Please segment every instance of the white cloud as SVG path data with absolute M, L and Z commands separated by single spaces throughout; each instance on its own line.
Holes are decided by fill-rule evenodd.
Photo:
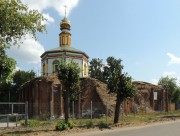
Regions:
M 174 64 L 180 64 L 180 58 L 176 57 L 175 55 L 171 53 L 167 53 L 167 56 L 169 56 L 170 60 L 168 63 L 169 65 Z
M 21 68 L 17 66 L 16 65 L 15 71 L 17 71 L 21 70 Z
M 41 62 L 40 57 L 44 51 L 45 51 L 43 47 L 39 42 L 34 40 L 31 35 L 26 35 L 25 40 L 21 40 L 24 42 L 20 45 L 20 47 L 15 46 L 11 46 L 10 50 L 9 51 L 10 56 L 14 58 L 17 62 L 20 62 L 24 64 L 30 63 L 39 64 Z
M 30 9 L 35 9 L 41 12 L 43 12 L 43 10 L 50 8 L 54 8 L 59 14 L 60 16 L 64 16 L 65 12 L 64 4 L 65 5 L 68 7 L 67 10 L 67 16 L 69 15 L 73 8 L 77 6 L 79 2 L 79 0 L 22 0 L 23 2 L 23 3 L 27 4 Z
M 44 24 L 48 25 L 49 23 L 53 23 L 55 21 L 54 18 L 53 18 L 48 14 L 44 14 L 43 12 L 43 16 L 47 19 L 47 21 L 43 21 L 42 24 Z
M 170 72 L 165 72 L 163 73 L 163 77 L 167 77 L 165 76 L 171 77 L 175 77 L 176 76 L 176 72 L 172 71 Z
M 157 85 L 159 80 L 157 79 L 152 79 L 151 82 L 152 84 Z

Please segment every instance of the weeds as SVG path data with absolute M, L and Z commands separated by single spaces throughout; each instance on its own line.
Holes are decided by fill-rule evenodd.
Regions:
M 67 122 L 63 121 L 61 121 L 57 122 L 55 129 L 61 131 L 65 130 L 69 128 L 72 129 L 74 126 L 74 124 L 72 120 L 68 120 Z
M 106 128 L 110 128 L 108 123 L 103 121 L 101 121 L 98 123 L 98 127 L 101 129 L 105 128 L 106 130 Z

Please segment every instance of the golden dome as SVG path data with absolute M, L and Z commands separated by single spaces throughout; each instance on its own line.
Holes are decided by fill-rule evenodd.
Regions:
M 71 27 L 71 24 L 69 20 L 68 20 L 65 16 L 63 20 L 61 20 L 60 25 L 65 24 L 69 24 Z
M 68 20 L 65 16 L 63 20 L 61 20 L 60 25 L 60 30 L 70 30 L 71 24 L 69 20 Z

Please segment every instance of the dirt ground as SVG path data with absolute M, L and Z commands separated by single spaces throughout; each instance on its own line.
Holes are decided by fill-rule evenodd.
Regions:
M 75 128 L 64 131 L 55 131 L 55 126 L 53 125 L 49 125 L 47 126 L 42 126 L 30 128 L 24 127 L 18 127 L 2 128 L 1 126 L 0 131 L 0 136 L 33 136 L 66 136 L 74 136 L 78 133 L 83 133 L 85 134 L 89 132 L 96 131 L 104 131 L 97 128 L 92 128 L 88 129 L 84 128 Z M 132 129 L 146 126 L 153 125 L 157 125 L 163 123 L 171 123 L 175 121 L 180 121 L 180 119 L 176 119 L 178 120 L 161 121 L 159 122 L 143 123 L 138 125 L 123 125 L 125 126 L 119 125 L 113 126 L 109 129 L 111 130 L 118 129 Z

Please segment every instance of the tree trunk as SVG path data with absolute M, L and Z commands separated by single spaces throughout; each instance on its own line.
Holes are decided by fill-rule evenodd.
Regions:
M 69 118 L 69 103 L 70 105 L 69 98 L 69 90 L 66 90 L 65 93 L 65 100 L 64 104 L 65 118 L 65 122 L 67 122 Z
M 116 105 L 115 110 L 114 120 L 114 124 L 117 124 L 119 121 L 120 108 L 121 102 L 122 102 L 120 98 L 119 99 L 117 95 Z

